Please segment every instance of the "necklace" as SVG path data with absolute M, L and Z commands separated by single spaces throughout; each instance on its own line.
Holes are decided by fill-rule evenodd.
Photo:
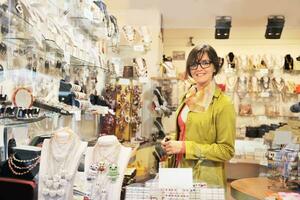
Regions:
M 67 186 L 70 182 L 74 174 L 72 168 L 74 164 L 73 161 L 77 151 L 79 148 L 80 142 L 76 135 L 72 134 L 66 142 L 63 142 L 54 137 L 51 138 L 48 144 L 48 149 L 46 149 L 47 152 L 46 159 L 48 163 L 46 173 L 47 174 L 41 177 L 43 186 L 42 193 L 45 199 L 58 199 L 62 198 L 66 195 L 68 186 Z
M 237 77 L 234 75 L 230 76 L 227 76 L 226 79 L 226 85 L 228 89 L 229 92 L 233 92 L 235 88 L 237 80 Z
M 263 76 L 261 81 L 262 87 L 263 88 L 267 90 L 268 88 L 269 90 L 270 79 L 271 78 L 267 76 Z
M 274 78 L 273 81 L 273 85 L 276 90 L 281 93 L 285 85 L 284 80 L 281 78 L 277 79 L 279 78 Z
M 144 58 L 134 58 L 133 61 L 134 65 L 135 63 L 136 72 L 138 77 L 146 77 L 147 75 L 147 69 L 146 62 Z
M 14 156 L 16 155 L 14 153 L 12 157 L 13 159 L 13 160 L 21 163 L 32 162 L 37 160 L 41 157 L 39 156 L 38 156 L 34 158 L 25 160 L 26 159 L 22 160 L 18 159 Z
M 28 160 L 19 160 L 15 158 L 15 154 L 8 159 L 8 164 L 9 168 L 14 175 L 22 176 L 23 175 L 27 174 L 39 164 L 40 160 L 39 161 L 40 156 L 38 156 L 35 158 Z M 20 161 L 20 163 L 32 162 L 33 163 L 27 166 L 22 167 L 15 164 L 14 161 L 14 160 L 18 162 Z M 17 172 L 21 170 L 25 170 L 27 171 Z M 34 162 L 33 161 L 36 161 Z
M 247 77 L 243 76 L 242 76 L 238 78 L 238 86 L 237 93 L 240 98 L 241 99 L 246 96 L 247 92 Z
M 124 34 L 127 41 L 132 42 L 134 41 L 135 35 L 135 30 L 132 26 L 128 25 L 124 25 L 122 29 Z
M 119 171 L 117 163 L 119 158 L 119 154 L 121 149 L 120 143 L 117 143 L 111 147 L 111 151 L 105 152 L 106 147 L 101 145 L 97 143 L 93 150 L 92 155 L 92 162 L 88 170 L 87 175 L 87 180 L 91 183 L 91 187 L 89 189 L 89 196 L 91 200 L 93 200 L 100 197 L 100 200 L 107 200 L 107 192 L 108 188 L 111 184 L 115 183 L 119 176 Z

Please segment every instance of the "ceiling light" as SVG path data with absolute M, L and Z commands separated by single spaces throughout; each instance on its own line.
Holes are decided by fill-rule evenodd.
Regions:
M 230 32 L 231 24 L 232 17 L 230 16 L 218 16 L 216 17 L 215 34 L 215 39 L 228 39 L 229 37 Z
M 271 15 L 269 16 L 268 17 L 268 22 L 265 34 L 265 38 L 268 39 L 280 39 L 283 28 L 285 21 L 285 17 L 282 15 Z

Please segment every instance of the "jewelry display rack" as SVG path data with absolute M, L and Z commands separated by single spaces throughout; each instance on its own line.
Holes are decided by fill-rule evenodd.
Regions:
M 24 82 L 22 76 L 18 75 L 19 79 L 12 83 L 13 87 L 25 86 L 29 85 L 33 90 L 34 99 L 33 106 L 39 107 L 54 112 L 64 115 L 69 115 L 76 120 L 71 119 L 71 122 L 78 121 L 79 132 L 83 132 L 79 127 L 85 127 L 84 122 L 91 120 L 86 120 L 85 114 L 90 115 L 98 115 L 102 113 L 92 111 L 98 106 L 91 106 L 89 99 L 90 94 L 96 93 L 100 94 L 104 84 L 105 79 L 112 73 L 106 64 L 107 43 L 116 36 L 116 24 L 112 22 L 113 16 L 108 14 L 105 6 L 99 5 L 95 2 L 88 5 L 81 2 L 60 2 L 49 0 L 45 2 L 37 0 L 33 2 L 25 0 L 18 1 L 14 0 L 10 0 L 1 4 L 1 38 L 7 49 L 5 53 L 6 57 L 1 64 L 4 66 L 4 78 L 7 72 L 21 74 L 20 69 L 26 69 L 26 73 L 31 76 Z M 84 94 L 83 98 L 78 96 L 79 107 L 71 106 L 58 102 L 58 84 L 61 79 L 65 79 L 80 86 Z M 99 117 L 95 116 L 94 119 L 98 123 Z M 42 93 L 43 88 L 47 88 L 47 91 Z M 82 121 L 80 115 L 83 114 L 84 119 Z M 37 76 L 40 82 L 35 81 Z M 90 12 L 80 12 L 90 10 Z

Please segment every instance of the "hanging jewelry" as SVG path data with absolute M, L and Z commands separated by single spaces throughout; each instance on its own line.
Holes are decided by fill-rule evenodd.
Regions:
M 261 80 L 261 85 L 264 91 L 265 90 L 270 90 L 270 77 L 266 75 L 262 77 Z
M 234 92 L 237 81 L 237 76 L 235 74 L 231 74 L 233 75 L 226 76 L 226 87 L 228 92 Z
M 128 25 L 124 25 L 122 29 L 124 34 L 127 41 L 132 42 L 134 41 L 135 37 L 135 30 L 132 26 Z
M 238 86 L 237 93 L 241 100 L 247 93 L 247 87 L 248 89 L 247 84 L 248 83 L 247 76 L 246 78 L 243 74 L 242 76 L 238 77 Z
M 147 67 L 146 62 L 144 58 L 133 58 L 133 62 L 135 66 L 136 72 L 137 77 L 147 77 Z

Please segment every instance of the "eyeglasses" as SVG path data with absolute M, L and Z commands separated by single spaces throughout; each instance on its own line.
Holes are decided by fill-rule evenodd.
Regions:
M 192 70 L 196 70 L 198 67 L 199 66 L 203 69 L 209 68 L 211 63 L 213 63 L 209 60 L 202 60 L 199 62 L 197 62 L 189 66 L 191 67 L 188 67 Z

